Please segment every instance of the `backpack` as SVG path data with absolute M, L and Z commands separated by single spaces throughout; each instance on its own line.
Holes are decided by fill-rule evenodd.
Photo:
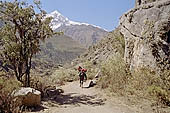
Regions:
M 87 69 L 82 69 L 82 72 L 87 72 Z

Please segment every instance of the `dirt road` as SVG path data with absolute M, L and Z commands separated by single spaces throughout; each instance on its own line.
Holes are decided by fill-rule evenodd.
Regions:
M 81 88 L 79 87 L 79 83 L 78 81 L 76 82 L 68 83 L 65 85 L 61 87 L 64 91 L 64 93 L 60 95 L 55 98 L 48 100 L 44 101 L 43 104 L 43 108 L 35 112 L 36 113 L 139 113 L 139 110 L 138 112 L 134 109 L 136 108 L 131 108 L 120 101 L 116 99 L 110 98 L 101 93 L 101 91 L 100 90 L 93 87 L 89 88 Z

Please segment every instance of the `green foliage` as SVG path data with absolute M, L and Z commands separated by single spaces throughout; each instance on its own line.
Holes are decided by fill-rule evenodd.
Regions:
M 41 10 L 39 6 L 38 5 L 39 3 L 36 4 L 40 10 L 40 13 L 38 14 L 35 13 L 33 6 L 29 5 L 28 4 L 24 2 L 20 2 L 17 0 L 13 1 L 15 2 L 11 2 L 1 1 L 0 6 L 1 7 L 0 12 L 0 18 L 3 22 L 4 24 L 2 28 L 0 28 L 0 41 L 2 50 L 0 53 L 4 60 L 5 61 L 12 66 L 14 71 L 17 78 L 20 82 L 24 83 L 25 86 L 29 86 L 30 82 L 30 76 L 31 62 L 33 55 L 37 53 L 40 49 L 39 46 L 40 40 L 44 40 L 49 37 L 52 36 L 53 32 L 49 25 L 50 21 L 51 23 L 51 18 L 45 18 L 45 12 Z M 25 82 L 23 81 L 23 77 L 25 74 Z
M 17 80 L 12 77 L 13 78 L 0 77 L 0 84 L 1 90 L 5 91 L 10 92 L 20 87 L 21 85 Z

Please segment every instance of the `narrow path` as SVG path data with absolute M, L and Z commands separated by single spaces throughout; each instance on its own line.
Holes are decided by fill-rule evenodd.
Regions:
M 43 110 L 38 111 L 38 113 L 137 113 L 135 109 L 133 107 L 133 109 L 128 106 L 123 104 L 119 101 L 115 99 L 114 100 L 114 101 L 103 95 L 100 90 L 93 87 L 91 88 L 80 88 L 79 86 L 79 82 L 77 81 L 75 82 L 69 83 L 61 87 L 64 91 L 64 93 L 51 100 L 49 100 L 45 102 L 43 102 Z M 37 113 L 36 111 L 35 113 Z

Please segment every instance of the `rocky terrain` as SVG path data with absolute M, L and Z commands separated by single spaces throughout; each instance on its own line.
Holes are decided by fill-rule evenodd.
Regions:
M 94 65 L 99 64 L 104 61 L 105 61 L 110 58 L 117 54 L 118 54 L 122 57 L 124 56 L 124 52 L 125 44 L 123 35 L 120 33 L 120 29 L 119 27 L 114 30 L 115 31 L 109 32 L 109 34 L 107 36 L 100 41 L 94 45 L 89 47 L 87 51 L 80 56 L 80 58 L 74 60 L 73 62 L 74 66 L 75 64 L 79 64 L 79 63 L 88 61 L 93 63 Z
M 170 0 L 136 0 L 135 7 L 121 16 L 119 26 L 109 33 L 98 27 L 84 23 L 72 22 L 56 11 L 48 15 L 54 17 L 51 27 L 56 31 L 63 31 L 66 35 L 50 38 L 40 45 L 41 49 L 41 53 L 39 53 L 33 61 L 32 67 L 43 64 L 43 69 L 39 72 L 43 75 L 41 79 L 37 78 L 32 80 L 35 82 L 34 87 L 38 90 L 40 89 L 44 96 L 40 108 L 32 110 L 35 112 L 48 113 L 66 113 L 70 112 L 87 113 L 85 112 L 94 113 L 101 113 L 105 112 L 110 113 L 170 113 L 170 70 Z M 84 84 L 84 88 L 79 88 L 79 81 L 73 81 L 79 79 L 77 71 L 77 66 L 81 66 L 89 71 L 87 71 L 88 81 L 96 80 L 95 83 L 96 87 L 89 87 L 89 83 L 85 82 Z M 60 65 L 55 71 L 51 69 L 54 65 L 52 64 L 63 64 L 72 61 L 70 66 L 64 66 Z M 52 87 L 53 89 L 48 90 L 55 94 L 49 97 L 48 92 L 43 89 Z M 41 71 L 46 70 L 49 69 L 50 73 L 42 73 Z M 56 90 L 60 89 L 62 92 L 56 94 Z M 0 66 L 2 67 L 2 63 L 0 61 Z M 39 63 L 45 61 L 47 63 Z
M 170 67 L 170 15 L 170 0 L 136 0 L 136 6 L 128 12 L 123 15 L 120 20 L 121 29 L 121 33 L 124 35 L 125 39 L 125 60 L 128 65 L 132 69 L 145 66 L 148 67 L 155 69 L 155 68 L 160 69 L 169 69 Z
M 123 15 L 120 19 L 120 23 L 119 27 L 115 30 L 109 33 L 109 35 L 104 39 L 103 39 L 98 43 L 93 46 L 90 47 L 86 53 L 82 55 L 82 59 L 88 59 L 89 61 L 96 62 L 104 61 L 111 56 L 115 55 L 115 53 L 121 52 L 121 53 L 125 59 L 125 61 L 129 67 L 131 69 L 143 67 L 149 67 L 155 70 L 160 70 L 169 69 L 170 67 L 170 12 L 170 0 L 152 0 L 154 1 L 148 0 L 150 1 L 144 0 L 136 0 L 136 4 L 135 8 L 132 9 Z M 121 40 L 115 37 L 122 37 Z M 121 46 L 121 50 L 120 52 L 120 48 Z

